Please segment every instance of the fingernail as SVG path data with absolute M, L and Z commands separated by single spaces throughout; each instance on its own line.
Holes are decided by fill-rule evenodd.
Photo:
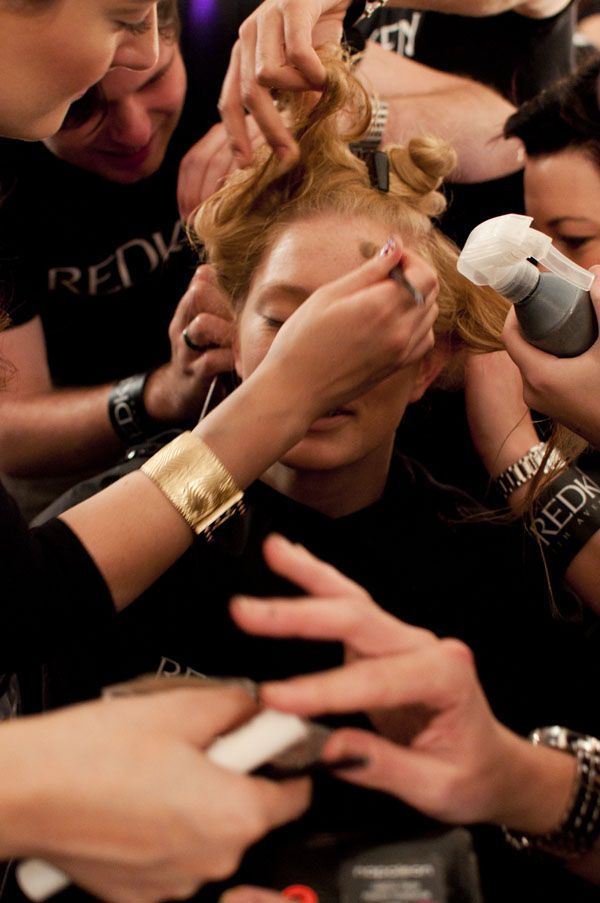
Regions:
M 380 254 L 381 257 L 387 256 L 393 253 L 397 249 L 397 244 L 394 238 L 390 237 L 381 249 Z

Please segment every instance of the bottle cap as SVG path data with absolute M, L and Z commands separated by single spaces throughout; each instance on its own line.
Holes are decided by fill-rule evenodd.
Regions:
M 488 220 L 480 224 L 471 232 L 458 259 L 457 270 L 476 285 L 489 285 L 498 289 L 507 283 L 507 277 L 518 276 L 525 271 L 521 264 L 529 258 L 533 258 L 557 275 L 583 290 L 589 290 L 594 279 L 594 275 L 567 258 L 553 246 L 550 237 L 539 231 L 531 228 L 532 217 L 518 214 L 506 214 Z

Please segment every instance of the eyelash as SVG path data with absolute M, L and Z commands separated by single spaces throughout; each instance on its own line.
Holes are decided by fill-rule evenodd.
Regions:
M 278 320 L 274 318 L 263 315 L 263 319 L 266 325 L 270 328 L 274 329 L 278 329 L 282 326 L 284 321 Z
M 567 237 L 563 236 L 558 239 L 568 248 L 574 250 L 581 248 L 584 244 L 590 240 L 587 236 L 582 237 L 572 236 Z
M 139 23 L 133 23 L 119 22 L 117 23 L 119 30 L 123 30 L 135 36 L 139 36 L 148 32 L 152 25 L 147 17 Z

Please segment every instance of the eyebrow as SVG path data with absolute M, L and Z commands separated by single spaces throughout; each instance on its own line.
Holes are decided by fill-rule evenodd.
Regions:
M 299 304 L 305 301 L 314 291 L 298 285 L 281 281 L 266 283 L 260 290 L 258 296 L 257 303 L 264 304 L 274 300 L 278 300 L 285 296 L 285 299 Z
M 566 216 L 556 217 L 548 221 L 548 226 L 556 226 L 567 221 L 581 223 L 588 223 L 593 224 L 593 221 L 586 217 Z

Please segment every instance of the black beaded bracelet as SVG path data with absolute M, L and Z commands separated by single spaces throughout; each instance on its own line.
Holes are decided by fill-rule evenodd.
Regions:
M 573 559 L 594 534 L 600 529 L 600 486 L 588 475 L 577 467 L 572 466 L 560 472 L 542 492 L 536 504 L 532 522 L 526 526 L 540 543 L 543 549 L 551 558 L 552 562 L 565 571 Z
M 116 384 L 109 395 L 108 406 L 108 413 L 113 429 L 121 440 L 128 445 L 141 440 L 159 431 L 161 427 L 153 421 L 146 410 L 144 402 L 144 390 L 150 371 L 126 378 Z

